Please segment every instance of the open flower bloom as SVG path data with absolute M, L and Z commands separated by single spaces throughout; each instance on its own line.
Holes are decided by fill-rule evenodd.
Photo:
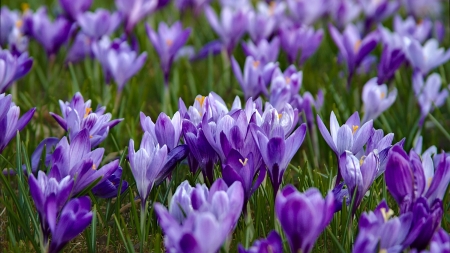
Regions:
M 59 50 L 62 45 L 65 44 L 69 37 L 72 25 L 68 20 L 62 17 L 59 17 L 54 20 L 54 22 L 51 22 L 47 14 L 47 11 L 45 7 L 41 7 L 33 14 L 29 14 L 24 16 L 24 23 L 28 26 L 29 32 L 33 38 L 35 38 L 44 48 L 48 56 L 55 55 Z
M 164 243 L 168 252 L 186 252 L 187 249 L 201 253 L 217 252 L 221 246 L 233 230 L 241 213 L 244 195 L 241 184 L 237 182 L 228 187 L 223 180 L 219 179 L 213 183 L 209 191 L 205 185 L 198 184 L 195 188 L 190 186 L 187 181 L 183 182 L 177 189 L 172 199 L 168 210 L 159 203 L 154 204 L 155 211 L 158 217 L 158 221 L 165 235 Z
M 116 197 L 119 193 L 122 194 L 128 187 L 128 182 L 124 180 L 121 181 L 122 173 L 122 169 L 119 165 L 117 168 L 106 180 L 92 188 L 92 193 L 96 196 L 100 197 L 101 198 L 112 198 Z
M 398 217 L 393 217 L 394 211 L 388 207 L 386 202 L 384 199 L 374 211 L 364 212 L 359 219 L 359 231 L 352 252 L 356 253 L 361 252 L 367 252 L 374 253 L 379 251 L 386 252 L 403 252 L 401 251 L 409 245 L 404 245 L 407 236 L 408 236 L 412 223 L 413 217 L 412 213 L 403 214 Z
M 248 31 L 251 39 L 256 43 L 260 42 L 261 40 L 268 39 L 274 32 L 277 26 L 277 22 L 281 19 L 280 18 L 283 13 L 285 8 L 285 4 L 281 2 L 271 2 L 270 5 L 264 2 L 258 2 L 257 9 L 259 10 L 257 11 L 250 10 L 248 14 Z
M 412 149 L 409 155 L 398 145 L 396 145 L 390 150 L 386 167 L 385 176 L 386 184 L 389 191 L 400 207 L 401 212 L 403 213 L 412 209 L 415 202 L 421 197 L 425 197 L 429 205 L 432 205 L 436 199 L 442 200 L 450 180 L 450 157 L 442 156 L 437 166 L 436 171 L 430 159 L 423 157 L 423 161 Z
M 3 93 L 4 94 L 0 94 L 0 132 L 2 133 L 0 136 L 0 154 L 4 150 L 12 138 L 16 136 L 17 131 L 21 131 L 29 122 L 32 118 L 36 109 L 37 108 L 32 108 L 21 117 L 19 119 L 20 113 L 20 108 L 13 103 L 11 95 L 7 95 Z
M 208 21 L 212 28 L 218 35 L 222 43 L 223 48 L 224 48 L 230 57 L 236 45 L 244 34 L 247 29 L 248 22 L 247 13 L 247 9 L 237 9 L 235 10 L 230 7 L 226 6 L 221 9 L 220 21 L 214 11 L 210 6 L 205 6 L 205 14 Z
M 160 146 L 148 132 L 145 132 L 140 145 L 140 149 L 136 152 L 134 148 L 134 141 L 130 139 L 129 148 L 129 159 L 132 172 L 135 179 L 142 205 L 145 205 L 146 200 L 158 177 L 163 170 L 168 151 L 166 145 Z
M 154 12 L 158 6 L 158 0 L 115 0 L 115 4 L 118 10 L 125 19 L 125 33 L 130 34 L 137 23 L 147 16 Z
M 95 111 L 92 110 L 91 105 L 91 99 L 85 102 L 83 97 L 78 91 L 69 103 L 59 100 L 62 116 L 62 117 L 54 113 L 50 113 L 52 116 L 65 131 L 69 132 L 69 140 L 72 140 L 78 133 L 84 129 L 88 129 L 91 147 L 96 147 L 108 136 L 109 130 L 122 121 L 124 119 L 119 119 L 111 120 L 111 114 L 109 113 L 104 114 L 107 107 L 98 106 Z
M 393 0 L 361 0 L 359 2 L 365 15 L 365 26 L 366 31 L 370 31 L 372 24 L 377 24 L 389 17 L 395 12 L 399 9 L 400 5 L 399 1 Z
M 421 109 L 421 115 L 420 124 L 422 124 L 426 117 L 433 111 L 435 107 L 439 107 L 443 105 L 445 101 L 449 94 L 447 89 L 440 90 L 442 83 L 440 75 L 436 73 L 431 74 L 427 79 L 425 83 L 423 77 L 420 73 L 416 72 L 413 76 L 413 89 L 416 96 Z
M 320 45 L 323 37 L 323 30 L 321 29 L 315 31 L 313 27 L 305 26 L 297 26 L 285 25 L 280 28 L 280 37 L 281 47 L 287 54 L 289 63 L 292 64 L 298 63 L 299 65 L 303 65 L 305 61 L 311 57 L 316 51 Z M 320 0 L 316 1 L 320 3 Z M 300 54 L 300 57 L 297 56 Z
M 164 22 L 160 22 L 158 27 L 158 31 L 156 32 L 147 24 L 146 26 L 147 34 L 150 40 L 158 54 L 159 55 L 161 64 L 160 64 L 163 71 L 166 84 L 168 84 L 170 68 L 177 54 L 187 41 L 191 32 L 191 28 L 183 29 L 181 22 L 178 21 L 170 27 Z
M 437 40 L 432 38 L 432 39 L 427 40 L 423 46 L 416 40 L 408 37 L 404 37 L 405 51 L 407 58 L 409 62 L 412 66 L 414 70 L 418 70 L 423 76 L 427 75 L 430 71 L 446 62 L 450 59 L 450 48 L 446 52 L 444 48 L 439 48 L 439 44 Z
M 339 123 L 333 111 L 332 110 L 330 117 L 330 133 L 319 116 L 317 116 L 317 120 L 319 129 L 323 137 L 326 142 L 335 153 L 338 157 L 342 154 L 347 150 L 354 154 L 356 154 L 362 150 L 364 145 L 366 144 L 371 135 L 373 122 L 370 120 L 362 125 L 360 121 L 358 112 L 356 112 L 341 126 L 339 126 Z
M 432 28 L 432 24 L 431 20 L 427 19 L 421 20 L 416 23 L 415 19 L 411 16 L 409 16 L 404 20 L 397 14 L 394 18 L 393 28 L 396 34 L 400 36 L 405 36 L 410 37 L 422 43 L 431 36 Z
M 28 56 L 28 53 L 23 53 L 19 56 L 12 55 L 7 49 L 3 50 L 2 51 L 0 47 L 0 94 L 5 92 L 13 83 L 15 81 L 21 78 L 29 72 L 31 68 L 33 63 L 33 59 Z
M 378 29 L 381 35 L 383 46 L 383 50 L 381 56 L 380 62 L 378 66 L 378 84 L 380 85 L 392 79 L 395 73 L 406 59 L 404 51 L 404 45 L 403 38 L 399 35 L 395 33 L 392 33 L 385 28 L 380 25 Z
M 5 46 L 8 42 L 8 38 L 10 34 L 13 30 L 16 25 L 17 25 L 17 21 L 20 20 L 20 15 L 18 11 L 14 10 L 9 10 L 7 6 L 2 6 L 0 12 L 0 46 Z
M 262 62 L 260 63 L 264 65 L 270 62 L 276 62 L 278 58 L 280 43 L 279 37 L 274 37 L 270 42 L 264 39 L 259 41 L 255 45 L 252 41 L 246 42 L 248 43 L 243 42 L 242 45 L 243 50 L 246 56 L 251 56 L 256 61 Z
M 89 38 L 93 40 L 99 40 L 102 36 L 106 35 L 110 35 L 119 25 L 121 21 L 121 15 L 117 12 L 111 13 L 104 9 L 99 8 L 94 12 L 86 12 L 81 15 L 77 16 L 77 22 L 80 27 L 82 32 Z
M 275 213 L 288 240 L 290 246 L 291 252 L 299 252 L 310 253 L 316 241 L 319 236 L 332 220 L 334 212 L 334 197 L 332 193 L 328 193 L 327 197 L 324 199 L 318 189 L 314 188 L 309 188 L 306 192 L 302 193 L 298 192 L 296 188 L 291 185 L 287 185 L 278 194 L 275 201 Z
M 403 4 L 409 14 L 419 19 L 421 18 L 428 17 L 434 17 L 440 15 L 443 9 L 442 6 L 442 1 L 440 0 L 410 0 L 408 1 L 402 1 Z
M 193 105 L 187 108 L 182 99 L 180 97 L 179 104 L 179 111 L 182 118 L 187 119 L 196 126 L 199 126 L 202 122 L 204 115 L 206 114 L 207 119 L 216 122 L 226 114 L 230 111 L 229 110 L 223 99 L 217 94 L 211 91 L 208 96 L 197 95 L 194 100 Z
M 263 238 L 256 241 L 254 243 L 248 250 L 245 250 L 240 244 L 238 249 L 240 253 L 272 253 L 282 253 L 283 251 L 283 246 L 281 238 L 279 234 L 275 231 L 271 231 L 267 237 L 268 238 Z
M 325 14 L 327 10 L 327 4 L 325 0 L 308 1 L 287 0 L 287 8 L 292 16 L 297 22 L 308 25 L 311 25 Z
M 364 104 L 364 116 L 362 122 L 364 123 L 370 120 L 375 120 L 379 116 L 386 110 L 395 102 L 397 95 L 397 90 L 395 87 L 388 95 L 388 89 L 386 84 L 379 85 L 376 78 L 372 78 L 364 85 L 362 93 L 362 100 Z
M 140 117 L 141 126 L 143 130 L 151 135 L 153 139 L 157 140 L 160 146 L 166 145 L 168 150 L 169 151 L 179 145 L 179 141 L 182 129 L 182 121 L 179 112 L 176 112 L 171 119 L 164 113 L 160 113 L 155 123 L 153 123 L 152 119 L 148 116 L 141 112 Z
M 61 7 L 65 13 L 68 19 L 72 21 L 76 21 L 79 16 L 85 12 L 91 7 L 93 0 L 80 0 L 76 1 L 66 0 L 59 0 L 59 3 Z
M 338 28 L 343 28 L 348 24 L 358 17 L 361 11 L 361 6 L 358 4 L 354 4 L 356 3 L 352 0 L 331 0 L 327 3 L 329 7 L 328 12 L 328 13 L 336 24 L 337 24 Z
M 59 181 L 68 175 L 74 178 L 74 185 L 72 193 L 73 196 L 83 191 L 87 187 L 96 182 L 100 184 L 108 178 L 116 170 L 119 165 L 119 160 L 115 160 L 100 167 L 104 152 L 104 148 L 99 148 L 92 151 L 90 141 L 88 129 L 84 129 L 74 136 L 70 143 L 70 145 L 66 137 L 63 137 L 57 145 L 52 155 L 50 163 L 51 165 L 49 176 Z

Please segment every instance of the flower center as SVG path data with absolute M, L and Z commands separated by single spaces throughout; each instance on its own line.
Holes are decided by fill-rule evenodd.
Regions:
M 96 170 L 96 168 L 97 168 L 95 164 L 93 164 L 91 168 L 94 170 Z
M 258 61 L 254 61 L 253 63 L 253 67 L 257 68 L 260 64 L 260 62 Z
M 354 133 L 358 130 L 359 126 L 357 125 L 353 125 L 352 128 L 352 134 L 356 134 Z
M 21 20 L 17 20 L 15 24 L 16 28 L 20 29 L 23 25 L 23 21 Z
M 239 159 L 239 162 L 244 166 L 247 164 L 248 160 L 248 158 L 245 158 L 245 160 L 243 162 L 242 159 Z
M 291 78 L 289 77 L 285 77 L 285 80 L 286 84 L 290 84 L 291 80 Z
M 197 97 L 196 99 L 199 103 L 201 108 L 202 107 L 203 107 L 205 100 L 205 96 L 199 96 L 201 97 Z
M 88 117 L 88 115 L 92 112 L 92 108 L 89 107 L 85 109 L 85 111 L 84 118 Z
M 282 117 L 282 113 L 278 113 L 278 119 L 281 119 Z
M 172 46 L 173 45 L 173 41 L 171 39 L 167 39 L 166 41 L 166 45 L 168 46 Z
M 28 3 L 22 3 L 21 6 L 22 12 L 24 13 L 28 11 L 29 9 L 30 8 Z
M 363 155 L 360 159 L 359 161 L 360 165 L 361 167 L 364 162 L 366 158 L 367 157 Z
M 354 51 L 355 53 L 358 52 L 361 46 L 361 42 L 362 44 L 361 40 L 357 40 L 355 44 L 354 45 Z
M 385 98 L 386 95 L 385 92 L 381 92 L 380 97 L 381 99 Z
M 387 221 L 394 213 L 390 208 L 386 213 L 386 208 L 381 208 L 380 210 L 384 219 L 385 222 L 387 222 Z
M 269 15 L 271 16 L 275 13 L 276 3 L 277 2 L 274 1 L 270 2 L 269 7 Z

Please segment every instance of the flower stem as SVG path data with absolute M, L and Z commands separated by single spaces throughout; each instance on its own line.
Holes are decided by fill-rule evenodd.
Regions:
M 147 212 L 147 203 L 148 202 L 145 201 L 141 202 L 140 222 L 141 235 L 140 242 L 140 251 L 141 253 L 144 252 L 143 248 L 144 250 L 145 228 L 145 224 Z

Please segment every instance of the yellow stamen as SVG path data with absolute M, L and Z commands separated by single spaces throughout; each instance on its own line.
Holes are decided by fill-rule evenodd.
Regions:
M 366 158 L 367 157 L 363 155 L 360 159 L 359 161 L 360 165 L 361 167 L 364 162 Z
M 276 2 L 275 1 L 271 1 L 273 2 L 270 2 L 269 7 L 269 15 L 273 16 L 272 15 L 274 14 L 276 6 Z
M 257 68 L 260 64 L 260 62 L 258 61 L 254 61 L 253 63 L 253 67 Z
M 386 253 L 389 252 L 385 249 L 380 249 L 379 253 Z
M 291 80 L 290 77 L 285 77 L 285 80 L 286 84 L 290 84 Z
M 95 164 L 93 164 L 91 168 L 94 170 L 96 170 L 96 168 L 97 168 Z
M 278 113 L 278 119 L 281 119 L 282 115 L 281 113 Z
M 85 113 L 84 118 L 88 117 L 88 115 L 92 112 L 92 108 L 89 107 L 85 109 Z
M 90 135 L 89 138 L 92 139 L 93 137 L 94 136 Z
M 30 8 L 28 3 L 22 3 L 21 6 L 22 12 L 24 13 L 30 9 L 28 8 Z
M 15 24 L 16 28 L 20 29 L 23 25 L 23 21 L 21 20 L 17 20 Z
M 357 40 L 354 46 L 354 52 L 356 53 L 360 48 L 362 41 L 361 40 Z
M 380 97 L 381 99 L 385 98 L 386 95 L 385 92 L 381 92 Z
M 429 179 L 428 177 L 427 184 L 429 188 L 432 182 L 433 178 L 433 177 L 430 177 Z
M 167 39 L 166 42 L 167 46 L 172 46 L 173 45 L 173 41 L 171 39 Z
M 389 209 L 386 213 L 386 208 L 381 208 L 380 210 L 384 219 L 385 223 L 394 213 L 393 210 Z
M 353 134 L 358 130 L 359 126 L 355 125 L 353 125 L 352 128 L 352 134 Z
M 202 107 L 203 107 L 205 100 L 206 97 L 205 96 L 202 96 L 198 97 L 196 99 L 199 103 L 201 108 Z
M 239 162 L 244 166 L 247 164 L 248 160 L 248 158 L 245 158 L 245 160 L 243 162 L 242 159 L 239 159 Z

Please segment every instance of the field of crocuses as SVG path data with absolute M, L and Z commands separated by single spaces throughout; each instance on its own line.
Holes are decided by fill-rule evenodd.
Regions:
M 2 0 L 0 31 L 0 252 L 181 252 L 204 253 L 227 252 L 297 252 L 450 253 L 450 152 L 450 48 L 450 3 L 446 0 L 207 0 L 33 0 L 29 2 Z

